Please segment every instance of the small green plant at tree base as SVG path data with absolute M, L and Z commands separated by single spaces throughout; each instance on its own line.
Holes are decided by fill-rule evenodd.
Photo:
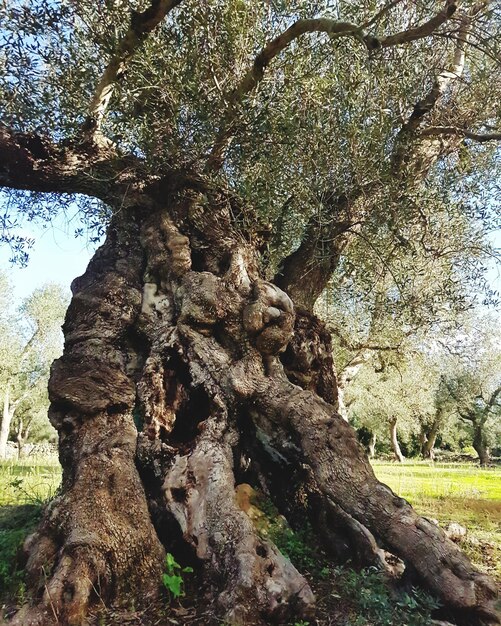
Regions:
M 167 553 L 165 559 L 165 571 L 162 576 L 162 581 L 168 592 L 170 598 L 178 599 L 179 597 L 184 596 L 184 583 L 183 574 L 192 573 L 194 568 L 188 567 L 181 567 L 176 561 L 174 557 L 171 553 Z

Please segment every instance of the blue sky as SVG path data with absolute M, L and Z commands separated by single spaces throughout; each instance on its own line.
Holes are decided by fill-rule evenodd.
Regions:
M 89 242 L 84 236 L 76 238 L 74 234 L 74 227 L 62 217 L 55 220 L 51 227 L 44 229 L 32 222 L 27 224 L 22 230 L 25 235 L 32 236 L 35 240 L 34 246 L 30 252 L 30 257 L 27 267 L 22 268 L 9 264 L 10 250 L 6 245 L 0 245 L 0 267 L 9 277 L 14 289 L 13 298 L 17 305 L 36 288 L 48 282 L 55 282 L 65 287 L 69 294 L 71 281 L 76 277 L 83 274 L 92 255 L 99 244 Z

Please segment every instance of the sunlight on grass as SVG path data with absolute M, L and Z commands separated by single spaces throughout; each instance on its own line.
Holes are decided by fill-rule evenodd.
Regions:
M 407 462 L 403 464 L 376 462 L 373 465 L 375 473 L 381 481 L 386 483 L 402 497 L 411 499 L 417 496 L 421 497 L 442 498 L 454 497 L 471 499 L 478 498 L 485 500 L 501 500 L 501 468 L 495 468 L 482 469 L 471 464 L 458 464 L 446 463 L 436 464 L 413 462 Z
M 501 467 L 483 468 L 470 464 L 436 463 L 410 461 L 403 464 L 376 461 L 372 463 L 377 478 L 392 488 L 393 491 L 410 502 L 418 513 L 426 517 L 436 519 L 444 527 L 450 522 L 458 522 L 468 529 L 468 537 L 461 545 L 476 566 L 492 574 L 501 579 Z
M 41 503 L 54 496 L 59 486 L 61 479 L 61 468 L 56 457 L 31 457 L 21 460 L 0 462 L 0 506 L 36 503 Z

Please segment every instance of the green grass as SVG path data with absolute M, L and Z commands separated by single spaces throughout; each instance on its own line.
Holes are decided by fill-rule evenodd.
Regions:
M 482 469 L 472 464 L 416 462 L 410 461 L 400 464 L 374 461 L 373 467 L 378 479 L 389 486 L 400 496 L 408 500 L 420 515 L 437 520 L 444 527 L 450 522 L 457 522 L 467 528 L 468 534 L 461 546 L 477 567 L 501 579 L 501 468 L 497 467 Z
M 24 587 L 23 578 L 23 573 L 19 557 L 24 539 L 33 529 L 40 518 L 43 503 L 55 495 L 61 479 L 61 469 L 56 458 L 45 458 L 38 459 L 33 457 L 16 461 L 10 461 L 0 462 L 0 589 L 12 597 L 16 597 L 21 600 Z
M 414 462 L 410 461 L 402 464 L 375 461 L 373 465 L 378 478 L 411 503 L 419 513 L 427 517 L 437 519 L 443 527 L 453 520 L 467 527 L 468 536 L 461 546 L 479 568 L 492 574 L 501 580 L 501 468 L 481 469 L 471 464 Z M 16 562 L 16 556 L 24 539 L 39 519 L 42 503 L 54 496 L 60 483 L 61 471 L 57 458 L 26 458 L 20 461 L 0 462 L 0 587 L 15 586 L 23 579 Z
M 0 462 L 0 506 L 41 503 L 55 495 L 61 479 L 61 470 L 57 457 L 46 457 L 40 458 L 30 457 L 19 461 L 6 461 Z
M 375 461 L 373 465 L 375 473 L 381 481 L 386 483 L 403 498 L 419 497 L 442 498 L 452 497 L 457 498 L 492 500 L 501 500 L 501 468 L 496 467 L 483 469 L 471 464 L 415 462 L 406 462 L 402 464 Z

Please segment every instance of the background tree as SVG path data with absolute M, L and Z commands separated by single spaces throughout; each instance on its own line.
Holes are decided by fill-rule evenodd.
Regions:
M 433 409 L 426 418 L 421 420 L 420 433 L 420 438 L 421 454 L 424 459 L 434 460 L 434 448 L 437 438 L 449 425 L 454 416 L 454 409 L 445 377 L 442 376 L 437 379 L 434 391 Z
M 2 336 L 0 349 L 5 357 L 0 368 L 3 400 L 3 412 L 0 433 L 0 458 L 5 458 L 8 436 L 14 426 L 20 450 L 32 427 L 48 407 L 46 388 L 51 364 L 62 352 L 62 339 L 61 326 L 67 304 L 67 300 L 60 285 L 51 284 L 36 290 L 24 302 L 20 309 L 18 317 L 10 313 L 6 322 L 5 332 Z M 4 311 L 8 311 L 12 293 L 6 289 L 4 293 Z M 21 409 L 22 415 L 15 416 Z
M 426 292 L 427 310 L 468 307 L 468 296 L 482 286 L 482 261 L 491 252 L 484 236 L 494 225 L 494 207 L 479 202 L 498 165 L 493 142 L 499 138 L 497 53 L 499 16 L 487 3 L 336 3 L 155 0 L 150 3 L 59 3 L 40 1 L 29 7 L 3 3 L 3 125 L 0 129 L 0 183 L 13 190 L 23 212 L 45 216 L 70 193 L 81 199 L 83 219 L 92 223 L 111 213 L 106 240 L 82 277 L 72 282 L 73 298 L 64 323 L 65 353 L 53 365 L 49 387 L 51 423 L 57 428 L 64 483 L 26 547 L 35 605 L 16 617 L 18 622 L 82 622 L 93 598 L 118 598 L 125 587 L 144 602 L 157 591 L 164 550 L 190 546 L 209 594 L 227 621 L 240 623 L 311 615 L 315 599 L 305 579 L 253 525 L 235 503 L 234 484 L 249 482 L 266 493 L 293 525 L 309 517 L 319 538 L 337 555 L 385 567 L 378 541 L 399 555 L 444 602 L 470 622 L 497 621 L 493 608 L 494 587 L 434 525 L 418 517 L 409 505 L 376 480 L 351 427 L 337 413 L 330 335 L 312 307 L 340 270 L 361 280 L 374 248 L 391 270 L 393 301 L 413 308 L 415 295 Z M 392 263 L 380 252 L 399 250 Z
M 412 435 L 419 433 L 423 423 L 429 421 L 434 412 L 433 398 L 434 394 L 434 380 L 422 358 L 408 359 L 406 363 L 403 359 L 395 362 L 384 363 L 384 367 L 367 364 L 350 389 L 349 394 L 353 398 L 350 403 L 350 417 L 356 426 L 363 426 L 380 437 L 388 440 L 396 459 L 401 463 L 405 460 L 399 444 L 399 433 L 407 443 Z
M 471 423 L 472 437 L 472 444 L 478 455 L 481 465 L 487 465 L 490 460 L 490 448 L 495 442 L 499 444 L 500 432 L 500 408 L 499 397 L 501 393 L 501 386 L 498 381 L 494 383 L 470 372 L 464 372 L 452 380 L 447 381 L 448 388 L 456 404 L 456 409 L 461 419 Z
M 484 317 L 475 333 L 470 334 L 460 353 L 451 360 L 449 374 L 443 378 L 443 390 L 445 401 L 451 404 L 454 412 L 467 426 L 471 434 L 472 444 L 479 457 L 480 465 L 487 465 L 490 460 L 490 447 L 499 445 L 501 433 L 501 353 L 498 346 L 499 326 L 494 320 Z
M 49 400 L 47 390 L 47 384 L 48 372 L 43 384 L 37 385 L 18 407 L 11 424 L 11 431 L 18 447 L 18 455 L 22 457 L 24 445 L 29 441 L 34 443 L 51 441 L 54 442 L 57 438 L 57 434 L 47 418 L 47 412 L 49 405 Z

